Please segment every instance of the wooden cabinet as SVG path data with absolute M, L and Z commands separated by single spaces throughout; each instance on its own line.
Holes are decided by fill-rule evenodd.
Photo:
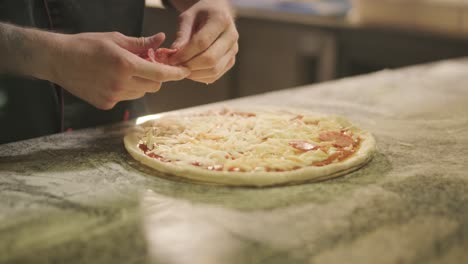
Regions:
M 431 33 L 417 32 L 413 32 L 391 29 L 364 28 L 363 27 L 340 30 L 337 41 L 339 43 L 337 52 L 338 56 L 337 65 L 337 77 L 344 77 L 371 72 L 388 68 L 397 68 L 405 66 L 458 57 L 468 56 L 468 39 L 444 36 Z
M 329 80 L 335 78 L 335 52 L 336 46 L 334 33 L 291 24 L 251 19 L 244 19 L 240 18 L 238 22 L 238 28 L 241 36 L 240 41 L 240 51 L 238 56 L 237 85 L 236 95 L 243 96 L 298 86 L 299 85 Z

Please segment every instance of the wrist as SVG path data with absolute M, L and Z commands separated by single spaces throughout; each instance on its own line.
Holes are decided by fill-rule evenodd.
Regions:
M 66 35 L 55 33 L 43 31 L 34 30 L 31 34 L 32 40 L 30 48 L 32 51 L 33 57 L 30 64 L 28 68 L 29 72 L 28 75 L 36 78 L 50 81 L 54 81 L 58 67 L 60 67 L 59 59 L 62 57 L 61 54 L 64 38 L 66 38 Z

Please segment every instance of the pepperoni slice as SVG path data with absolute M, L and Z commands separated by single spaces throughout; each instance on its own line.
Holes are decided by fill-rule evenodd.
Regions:
M 139 144 L 138 146 L 145 154 L 149 151 L 149 147 L 148 149 L 147 145 L 143 144 Z
M 297 141 L 293 141 L 289 142 L 289 145 L 294 148 L 303 151 L 307 151 L 316 150 L 320 148 L 321 147 L 317 146 L 305 141 L 301 141 L 299 140 Z
M 285 169 L 275 168 L 266 167 L 265 170 L 268 172 L 281 172 L 286 171 Z
M 155 52 L 154 49 L 150 48 L 151 49 L 148 49 L 146 54 L 141 55 L 141 57 L 151 62 L 156 62 L 155 56 Z
M 203 166 L 201 165 L 203 164 L 197 161 L 193 162 L 190 163 L 195 166 L 199 167 Z
M 156 61 L 164 64 L 168 64 L 169 62 L 169 57 L 174 54 L 179 50 L 175 49 L 160 48 L 155 51 L 155 59 Z
M 155 50 L 151 48 L 150 47 L 145 54 L 141 55 L 141 57 L 151 62 L 160 62 L 158 63 L 168 64 L 170 56 L 174 54 L 179 50 L 177 49 L 157 48 L 159 49 Z
M 317 120 L 304 120 L 304 123 L 307 125 L 318 125 L 319 123 L 319 121 Z
M 238 167 L 230 167 L 228 170 L 228 171 L 233 172 L 241 172 L 242 170 Z
M 340 162 L 342 160 L 344 160 L 351 156 L 354 152 L 355 151 L 343 150 L 341 153 L 340 157 L 339 158 Z
M 168 161 L 165 159 L 161 156 L 154 153 L 147 153 L 146 155 L 149 157 L 157 159 L 163 161 Z
M 249 117 L 255 117 L 256 115 L 255 113 L 243 112 L 233 112 L 229 115 L 233 116 L 238 115 L 236 116 Z
M 291 119 L 290 120 L 290 121 L 301 120 L 305 117 L 302 115 L 297 115 L 297 116 Z
M 353 145 L 354 141 L 353 138 L 340 132 L 332 131 L 324 131 L 326 132 L 321 132 L 319 136 L 319 139 L 323 141 L 334 141 L 334 145 L 337 147 L 345 147 Z
M 144 153 L 146 155 L 151 158 L 157 159 L 164 162 L 170 162 L 172 161 L 164 158 L 164 157 L 151 152 L 149 153 L 148 153 L 150 150 L 147 145 L 143 144 L 139 144 L 138 146 Z
M 331 155 L 326 159 L 325 160 L 313 163 L 314 166 L 319 166 L 317 167 L 328 165 L 335 161 L 341 161 L 346 159 L 351 156 L 354 152 L 355 151 L 341 150 L 343 151 L 339 151 Z
M 314 166 L 318 166 L 319 167 L 324 166 L 330 164 L 340 156 L 340 154 L 341 153 L 337 152 L 331 155 L 326 159 L 322 161 L 316 162 L 313 163 Z
M 221 165 L 217 164 L 219 165 L 209 166 L 207 168 L 208 170 L 217 171 L 222 171 L 223 169 L 223 165 Z

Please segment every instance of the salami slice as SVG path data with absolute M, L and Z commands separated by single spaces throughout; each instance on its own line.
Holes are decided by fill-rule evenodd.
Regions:
M 170 56 L 174 54 L 179 50 L 177 49 L 159 48 L 155 50 L 153 48 L 149 48 L 146 53 L 142 54 L 141 57 L 151 62 L 157 62 L 165 64 L 168 64 Z

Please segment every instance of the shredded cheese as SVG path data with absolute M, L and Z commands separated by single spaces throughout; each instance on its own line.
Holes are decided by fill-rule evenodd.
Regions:
M 139 144 L 146 146 L 148 150 L 146 154 L 153 153 L 167 161 L 177 164 L 189 164 L 210 170 L 225 171 L 279 171 L 294 170 L 327 160 L 333 154 L 344 149 L 352 151 L 357 144 L 344 147 L 336 147 L 335 141 L 326 141 L 320 140 L 320 134 L 332 131 L 341 135 L 352 138 L 353 142 L 359 142 L 359 136 L 353 132 L 353 127 L 347 120 L 337 117 L 307 116 L 286 112 L 263 112 L 247 113 L 224 110 L 217 112 L 211 112 L 181 116 L 168 116 L 143 124 L 144 132 L 141 136 Z M 300 142 L 305 142 L 307 149 L 301 149 Z

